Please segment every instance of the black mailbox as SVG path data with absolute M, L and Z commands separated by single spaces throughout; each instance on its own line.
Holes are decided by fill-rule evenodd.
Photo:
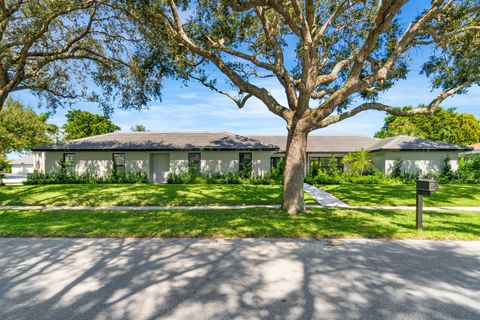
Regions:
M 431 191 L 435 191 L 439 189 L 439 185 L 438 182 L 432 179 L 417 179 L 416 186 L 416 226 L 417 230 L 421 230 L 423 226 L 423 196 L 430 197 Z
M 428 191 L 435 191 L 439 189 L 439 185 L 438 182 L 432 179 L 418 179 L 416 185 L 417 190 Z

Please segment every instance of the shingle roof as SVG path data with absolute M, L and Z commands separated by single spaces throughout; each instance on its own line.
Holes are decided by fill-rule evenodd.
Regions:
M 397 136 L 389 138 L 383 139 L 368 149 L 371 151 L 387 150 L 404 151 L 451 151 L 461 151 L 470 150 L 473 148 L 466 146 L 462 146 L 454 144 L 443 142 L 434 141 L 415 137 L 407 136 Z
M 72 140 L 65 143 L 57 144 L 52 144 L 34 148 L 31 150 L 38 151 L 45 151 L 106 150 L 131 151 L 143 150 L 146 151 L 162 151 L 185 150 L 193 151 L 210 150 L 260 150 L 273 151 L 279 148 L 247 137 L 224 132 L 134 132 L 130 133 L 126 132 L 117 132 L 113 133 Z
M 184 150 L 188 151 L 215 150 L 240 150 L 251 151 L 260 150 L 285 152 L 287 136 L 242 136 L 224 132 L 116 132 L 108 134 L 73 140 L 65 143 L 54 144 L 33 148 L 34 151 L 69 151 L 82 150 L 86 151 L 103 150 L 132 151 L 163 151 Z M 438 142 L 430 140 L 407 136 L 400 136 L 384 139 L 380 139 L 362 136 L 318 136 L 312 135 L 308 137 L 307 152 L 330 153 L 345 153 L 365 149 L 371 151 L 392 150 L 390 151 L 427 150 L 450 151 L 448 150 L 467 151 L 473 148 L 442 142 Z
M 307 152 L 330 153 L 344 153 L 356 151 L 363 149 L 370 151 L 378 151 L 382 150 L 401 151 L 415 150 L 419 151 L 424 150 L 431 150 L 446 151 L 455 150 L 462 151 L 471 149 L 471 147 L 459 146 L 459 145 L 407 136 L 398 136 L 390 138 L 382 139 L 360 136 L 316 136 L 312 135 L 308 137 L 307 146 Z M 279 152 L 285 152 L 286 148 L 286 136 L 248 136 L 251 138 L 267 143 L 276 145 L 280 148 Z
M 362 136 L 321 136 L 309 135 L 307 142 L 307 152 L 344 153 L 355 151 L 362 149 L 368 149 L 380 141 L 380 139 Z M 267 143 L 276 145 L 280 148 L 280 152 L 286 152 L 286 146 L 287 136 L 248 136 L 251 138 Z
M 34 163 L 34 159 L 33 155 L 28 155 L 23 157 L 10 161 L 10 164 L 15 165 L 19 165 L 26 164 L 33 165 Z

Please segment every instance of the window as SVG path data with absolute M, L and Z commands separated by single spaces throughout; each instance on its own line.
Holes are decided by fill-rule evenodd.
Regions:
M 313 176 L 317 175 L 320 170 L 324 171 L 328 171 L 332 169 L 332 165 L 333 165 L 339 170 L 343 170 L 343 167 L 341 163 L 341 158 L 337 158 L 331 157 L 333 158 L 321 157 L 310 157 L 309 160 L 309 174 Z
M 283 169 L 284 165 L 284 161 L 283 157 L 271 157 L 270 160 L 270 168 L 273 169 L 273 168 L 278 169 Z M 283 168 L 280 168 L 281 167 Z
M 114 153 L 113 156 L 113 164 L 116 171 L 121 175 L 125 175 L 125 154 L 123 153 Z
M 189 153 L 188 156 L 188 165 L 190 173 L 197 174 L 201 173 L 200 172 L 201 166 L 201 153 Z
M 64 161 L 65 169 L 67 174 L 74 174 L 75 172 L 75 167 L 76 163 L 75 158 L 75 153 L 64 153 Z
M 252 153 L 241 152 L 239 155 L 239 171 L 242 176 L 246 177 L 250 177 L 252 172 Z

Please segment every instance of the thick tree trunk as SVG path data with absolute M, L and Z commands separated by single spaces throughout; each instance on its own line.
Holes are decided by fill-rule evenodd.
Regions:
M 306 155 L 307 137 L 308 133 L 294 129 L 289 131 L 287 143 L 286 158 L 284 176 L 283 210 L 285 210 L 291 215 L 305 211 L 303 186 L 304 182 L 305 166 Z

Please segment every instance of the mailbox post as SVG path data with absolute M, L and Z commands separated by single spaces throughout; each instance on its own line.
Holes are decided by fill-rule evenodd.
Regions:
M 439 189 L 439 185 L 438 182 L 432 179 L 422 179 L 418 178 L 416 182 L 416 230 L 422 230 L 423 226 L 423 196 L 430 197 L 431 191 L 435 191 Z

